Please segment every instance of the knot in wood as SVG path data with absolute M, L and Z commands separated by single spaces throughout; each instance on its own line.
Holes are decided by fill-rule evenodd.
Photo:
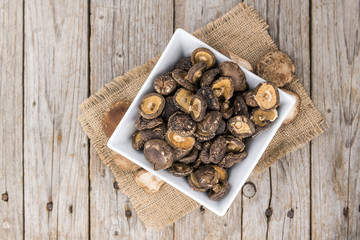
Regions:
M 243 187 L 242 191 L 245 196 L 250 199 L 250 198 L 254 197 L 257 191 L 256 188 L 255 184 L 253 182 L 249 181 L 248 183 L 247 181 Z
M 1 195 L 1 199 L 6 202 L 8 201 L 8 193 L 6 192 Z

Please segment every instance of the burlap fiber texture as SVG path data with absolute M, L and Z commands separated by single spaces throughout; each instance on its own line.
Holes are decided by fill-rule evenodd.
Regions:
M 134 178 L 134 173 L 121 171 L 115 164 L 110 151 L 106 146 L 108 139 L 103 133 L 101 123 L 102 115 L 111 103 L 122 99 L 131 101 L 136 95 L 159 58 L 156 57 L 143 65 L 135 68 L 123 75 L 113 80 L 97 93 L 89 98 L 80 105 L 82 113 L 79 118 L 82 126 L 102 160 L 113 172 L 120 188 L 124 194 L 128 196 L 139 217 L 147 227 L 161 229 L 176 221 L 200 205 L 166 183 L 160 191 L 154 194 L 148 194 L 136 185 Z M 220 18 L 195 31 L 194 35 L 216 49 L 224 48 L 248 60 L 254 65 L 259 58 L 268 52 L 277 48 L 267 31 L 268 27 L 264 20 L 260 17 L 253 7 L 248 7 L 244 2 L 240 4 Z M 315 107 L 298 79 L 285 88 L 298 93 L 302 100 L 300 113 L 296 120 L 288 125 L 281 127 L 267 149 L 256 167 L 254 171 L 262 171 L 290 152 L 300 147 L 326 130 L 327 125 L 323 117 Z

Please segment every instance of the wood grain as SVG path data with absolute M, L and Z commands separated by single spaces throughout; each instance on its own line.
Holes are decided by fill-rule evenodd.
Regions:
M 123 74 L 132 68 L 142 64 L 161 53 L 165 47 L 172 34 L 173 5 L 172 1 L 103 1 L 91 1 L 91 43 L 90 47 L 91 55 L 91 94 L 95 93 L 106 83 L 115 77 Z M 91 230 L 90 235 L 92 239 L 172 239 L 172 225 L 161 231 L 147 230 L 132 207 L 127 197 L 113 187 L 115 180 L 112 172 L 103 164 L 93 148 L 91 148 L 90 168 L 91 188 L 90 198 L 91 206 Z
M 0 2 L 0 94 L 1 98 L 0 105 L 0 205 L 0 236 L 4 239 L 23 239 L 23 140 L 23 79 L 22 75 L 23 71 L 23 15 L 22 0 L 6 0 Z
M 87 97 L 88 89 L 88 4 L 83 1 L 52 1 L 30 0 L 25 2 L 25 22 L 24 103 L 24 147 L 25 221 L 25 238 L 30 239 L 50 238 L 71 239 L 83 239 L 88 237 L 89 230 L 88 181 L 88 148 L 86 135 L 82 130 L 77 118 L 79 114 L 79 104 Z
M 311 150 L 312 160 L 312 239 L 358 239 L 360 235 L 359 227 L 360 223 L 359 212 L 359 168 L 359 143 L 358 139 L 359 115 L 359 85 L 360 73 L 358 69 L 360 59 L 359 54 L 359 38 L 358 34 L 360 29 L 359 20 L 359 1 L 321 1 L 313 0 L 311 16 L 312 32 L 311 38 L 312 48 L 311 54 L 312 58 L 312 96 L 315 104 L 325 116 L 331 127 L 326 133 L 314 140 Z

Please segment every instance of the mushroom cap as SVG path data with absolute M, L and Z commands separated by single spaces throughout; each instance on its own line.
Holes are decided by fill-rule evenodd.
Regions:
M 192 82 L 192 83 L 196 84 L 201 77 L 202 77 L 203 73 L 204 72 L 206 67 L 206 63 L 204 62 L 198 62 L 192 66 L 188 72 L 187 77 L 188 81 Z
M 179 162 L 183 163 L 188 164 L 192 163 L 196 161 L 198 157 L 199 150 L 194 147 L 188 155 L 178 160 Z
M 266 80 L 273 83 L 278 87 L 282 87 L 291 82 L 294 78 L 295 66 L 291 59 L 288 55 L 283 52 L 276 50 L 278 51 L 273 51 L 266 54 L 260 58 L 256 65 L 257 75 Z
M 187 78 L 187 72 L 181 69 L 175 69 L 174 71 L 173 69 L 172 75 L 173 79 L 180 85 L 186 89 L 190 91 L 196 91 L 197 89 L 196 85 L 191 81 Z
M 208 190 L 210 188 L 201 187 L 198 182 L 197 182 L 195 173 L 193 171 L 188 177 L 187 175 L 187 179 L 190 186 L 194 191 L 204 192 Z
M 156 127 L 164 123 L 163 119 L 160 117 L 159 117 L 152 119 L 146 119 L 140 116 L 136 121 L 135 124 L 135 128 L 138 130 L 142 130 L 151 129 Z
M 249 137 L 255 134 L 255 126 L 253 122 L 247 117 L 243 115 L 238 115 L 229 119 L 227 123 L 227 127 L 232 134 L 233 135 L 241 139 L 248 137 Z
M 190 103 L 189 111 L 191 116 L 194 121 L 198 122 L 203 120 L 205 116 L 207 107 L 207 102 L 205 98 L 201 95 L 194 95 Z
M 218 128 L 215 133 L 216 135 L 220 135 L 224 133 L 226 129 L 226 122 L 223 120 L 221 120 Z
M 234 90 L 234 86 L 233 81 L 231 77 L 220 77 L 220 78 L 213 82 L 211 86 L 211 87 L 215 94 L 215 96 L 219 98 L 220 100 L 227 101 L 233 96 Z
M 174 96 L 168 96 L 165 100 L 165 104 L 164 109 L 162 114 L 162 118 L 167 122 L 170 117 L 172 115 L 179 110 L 181 110 L 175 105 L 174 100 Z
M 283 122 L 284 125 L 286 125 L 293 121 L 298 115 L 300 111 L 301 101 L 300 97 L 297 93 L 284 89 L 282 89 L 282 90 L 296 98 L 296 102 L 295 104 Z
M 209 141 L 208 141 L 204 143 L 203 146 L 202 150 L 200 151 L 199 158 L 200 159 L 202 163 L 207 164 L 211 163 L 211 160 L 209 156 L 209 151 L 211 146 L 211 142 Z
M 218 172 L 219 176 L 219 179 L 220 181 L 224 181 L 228 180 L 228 172 L 223 168 L 217 165 L 210 165 Z
M 135 180 L 136 184 L 140 187 L 145 191 L 150 194 L 152 194 L 159 191 L 161 187 L 165 182 L 151 173 L 145 170 L 146 169 L 142 169 L 138 171 L 135 176 Z
M 225 155 L 226 149 L 226 141 L 225 137 L 221 136 L 218 136 L 211 145 L 209 152 L 209 157 L 211 162 L 216 164 L 220 162 Z
M 231 152 L 226 154 L 224 158 L 218 163 L 218 166 L 225 168 L 230 168 L 235 164 L 240 162 L 247 157 L 247 153 L 248 152 L 244 151 L 240 153 L 233 153 Z
M 162 95 L 168 95 L 172 93 L 177 87 L 177 82 L 173 79 L 171 75 L 160 75 L 155 79 L 153 84 L 155 91 Z
M 227 135 L 225 136 L 224 136 L 226 140 L 226 152 L 231 152 L 236 153 L 244 151 L 245 147 L 245 145 L 242 140 L 231 135 Z
M 227 50 L 223 48 L 222 48 L 218 51 L 221 53 L 232 60 L 233 61 L 241 66 L 246 69 L 252 72 L 254 72 L 254 71 L 253 67 L 251 63 L 245 59 L 238 56 L 230 51 Z
M 209 165 L 204 165 L 202 166 L 201 166 L 195 171 L 196 179 L 199 185 L 206 188 L 211 187 L 218 183 L 219 179 L 219 175 L 217 171 L 212 167 Z
M 261 109 L 265 110 L 270 110 L 274 109 L 278 107 L 280 103 L 280 97 L 278 89 L 273 83 L 269 82 L 263 82 L 259 84 L 258 84 L 254 91 L 254 98 L 257 103 Z
M 192 66 L 191 58 L 189 57 L 183 57 L 185 58 L 181 58 L 176 65 L 175 69 L 181 69 L 185 71 L 189 71 L 189 70 Z
M 242 96 L 241 95 L 237 95 L 234 100 L 233 106 L 234 112 L 234 114 L 239 115 L 244 115 L 248 117 L 249 116 L 248 109 L 248 108 Z
M 208 141 L 215 137 L 216 135 L 216 133 L 214 132 L 209 132 L 211 133 L 200 131 L 202 130 L 197 129 L 193 135 L 195 136 L 198 141 Z
M 166 142 L 167 141 L 170 145 L 171 147 L 176 148 L 191 150 L 193 147 L 195 143 L 195 138 L 192 136 L 186 136 L 186 137 L 178 135 L 169 129 L 168 129 L 165 135 Z
M 209 70 L 208 70 L 204 72 L 200 80 L 200 87 L 209 87 L 214 80 L 216 76 L 220 73 L 220 69 L 218 68 L 214 68 Z
M 149 93 L 144 96 L 139 106 L 139 112 L 142 117 L 148 119 L 153 119 L 161 115 L 165 105 L 165 100 L 163 96 L 157 93 Z
M 168 129 L 174 132 L 174 133 L 184 137 L 189 136 L 190 136 L 195 132 L 196 128 L 196 124 L 189 115 L 186 114 L 182 112 L 176 112 L 169 118 L 168 123 Z
M 102 128 L 104 133 L 107 137 L 111 137 L 111 136 L 122 118 L 125 114 L 127 110 L 131 103 L 131 101 L 121 100 L 111 104 L 105 112 L 102 117 Z
M 254 92 L 252 91 L 248 91 L 244 93 L 243 94 L 243 98 L 246 104 L 247 105 L 251 107 L 257 107 L 258 105 L 255 99 L 254 98 Z
M 234 91 L 242 91 L 246 90 L 247 86 L 246 81 L 246 76 L 244 72 L 241 69 L 238 64 L 228 61 L 226 61 L 220 64 L 221 75 L 224 76 L 231 77 L 233 81 L 234 87 Z
M 230 190 L 230 186 L 228 182 L 226 181 L 221 181 L 221 182 L 217 184 L 211 189 L 210 190 L 208 194 L 210 200 L 217 201 L 218 201 L 224 198 L 229 191 Z
M 158 139 L 152 139 L 148 141 L 147 141 L 144 146 L 144 155 L 147 161 L 151 163 L 153 165 L 153 169 L 156 170 L 166 169 L 170 167 L 173 163 L 174 159 L 173 152 L 171 148 L 165 141 Z
M 207 103 L 207 108 L 210 110 L 220 110 L 220 105 L 219 101 L 214 92 L 210 87 L 202 87 L 197 91 L 196 95 L 200 95 L 204 97 L 206 99 Z
M 191 55 L 191 60 L 193 65 L 199 62 L 204 62 L 207 64 L 206 69 L 210 69 L 211 68 L 216 64 L 216 60 L 215 56 L 209 49 L 205 48 L 198 48 L 194 50 Z
M 189 113 L 190 110 L 189 109 L 191 101 L 194 95 L 194 93 L 184 88 L 179 88 L 176 92 L 173 99 L 175 106 L 179 108 L 181 110 L 186 113 Z
M 222 118 L 222 114 L 218 111 L 208 111 L 202 121 L 197 123 L 197 128 L 199 131 L 197 132 L 210 133 L 215 133 L 219 126 Z
M 170 173 L 175 176 L 180 177 L 186 176 L 190 174 L 193 170 L 193 168 L 189 165 L 184 163 L 178 162 L 174 163 L 173 162 L 172 166 L 167 169 L 169 172 Z
M 270 124 L 276 120 L 278 116 L 278 113 L 276 109 L 273 109 L 269 111 L 265 111 L 260 108 L 257 108 L 253 110 L 251 114 L 251 119 L 255 124 L 256 126 L 261 127 L 261 128 L 266 127 L 266 128 L 270 126 Z

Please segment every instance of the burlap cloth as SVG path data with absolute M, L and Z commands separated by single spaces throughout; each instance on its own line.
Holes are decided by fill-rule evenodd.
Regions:
M 141 220 L 150 228 L 161 229 L 174 222 L 200 205 L 166 183 L 160 191 L 154 194 L 148 194 L 138 187 L 134 180 L 134 173 L 121 171 L 114 163 L 110 151 L 106 146 L 108 139 L 103 133 L 101 123 L 102 115 L 110 104 L 121 99 L 132 100 L 136 95 L 159 58 L 157 57 L 142 65 L 131 70 L 122 76 L 115 78 L 97 93 L 89 98 L 80 105 L 82 113 L 79 118 L 82 126 L 102 160 L 113 172 L 120 188 L 125 195 L 127 195 Z M 267 31 L 268 25 L 258 14 L 253 7 L 248 7 L 245 3 L 241 3 L 223 16 L 194 32 L 195 36 L 216 49 L 224 48 L 248 60 L 254 65 L 258 59 L 266 53 L 277 48 Z M 288 125 L 281 127 L 270 144 L 254 170 L 258 172 L 267 168 L 290 152 L 300 147 L 322 133 L 327 127 L 326 122 L 311 100 L 297 78 L 293 83 L 287 86 L 286 88 L 299 94 L 302 101 L 300 113 L 296 120 Z

